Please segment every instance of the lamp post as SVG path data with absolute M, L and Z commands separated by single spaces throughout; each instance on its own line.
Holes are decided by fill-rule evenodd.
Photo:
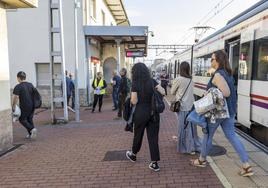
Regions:
M 79 79 L 78 74 L 79 70 L 78 72 L 78 27 L 77 23 L 78 21 L 78 17 L 77 12 L 78 14 L 78 10 L 80 7 L 80 2 L 77 1 L 79 0 L 74 0 L 74 4 L 75 8 L 74 16 L 75 34 L 75 120 L 76 122 L 80 122 L 79 102 L 79 98 L 78 79 Z
M 120 51 L 120 45 L 122 41 L 122 39 L 121 38 L 117 38 L 116 40 L 115 38 L 115 41 L 117 45 L 117 74 L 120 75 L 120 66 L 121 62 Z

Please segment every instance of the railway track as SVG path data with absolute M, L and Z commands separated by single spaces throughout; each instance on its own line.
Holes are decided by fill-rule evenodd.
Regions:
M 245 139 L 258 148 L 267 154 L 268 154 L 268 147 L 265 145 L 261 143 L 257 140 L 248 134 L 241 130 L 237 127 L 235 127 L 235 129 L 236 133 Z

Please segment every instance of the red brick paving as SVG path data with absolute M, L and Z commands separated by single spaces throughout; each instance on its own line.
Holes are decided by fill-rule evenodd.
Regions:
M 177 133 L 176 116 L 167 110 L 161 115 L 160 142 L 160 151 L 161 157 L 160 166 L 161 170 L 157 173 L 149 170 L 148 165 L 150 159 L 147 138 L 144 138 L 142 149 L 138 155 L 138 159 L 136 163 L 132 163 L 128 161 L 103 161 L 106 151 L 123 150 L 131 149 L 132 138 L 132 134 L 123 131 L 124 126 L 124 122 L 113 120 L 116 114 L 111 109 L 112 103 L 106 99 L 103 112 L 91 114 L 90 111 L 81 111 L 81 119 L 83 120 L 81 124 L 72 123 L 57 126 L 45 125 L 38 126 L 38 139 L 35 141 L 28 141 L 24 139 L 26 132 L 21 126 L 14 125 L 14 137 L 15 143 L 24 143 L 24 145 L 18 149 L 0 159 L 0 187 L 86 187 L 141 188 L 149 187 L 154 188 L 177 187 L 189 188 L 198 187 L 223 187 L 210 167 L 204 168 L 196 168 L 189 165 L 189 160 L 193 157 L 186 155 L 176 153 L 176 144 L 171 137 Z M 38 114 L 35 118 L 35 122 L 44 122 L 50 118 L 48 111 Z

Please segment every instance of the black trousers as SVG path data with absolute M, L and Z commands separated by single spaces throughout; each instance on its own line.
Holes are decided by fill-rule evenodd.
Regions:
M 128 94 L 119 94 L 118 107 L 118 117 L 122 117 L 122 114 L 124 107 L 127 95 Z
M 146 129 L 147 136 L 149 145 L 151 160 L 152 161 L 159 161 L 160 159 L 159 146 L 158 142 L 159 134 L 159 123 L 160 121 L 159 114 L 155 116 L 155 118 L 154 119 L 151 115 L 151 104 L 148 104 L 144 105 L 140 104 L 136 106 L 136 108 L 133 119 L 134 125 L 134 136 L 132 150 L 133 153 L 136 154 L 140 151 L 142 144 L 143 137 L 145 129 Z
M 98 102 L 99 104 L 99 109 L 100 111 L 102 106 L 103 100 L 103 95 L 100 95 L 94 94 L 94 98 L 93 107 L 94 111 L 97 104 Z
M 72 109 L 76 108 L 75 107 L 75 93 L 72 93 L 72 97 L 71 95 L 72 99 Z
M 27 112 L 23 111 L 21 113 L 21 117 L 20 115 L 19 121 L 26 129 L 28 131 L 29 135 L 31 135 L 31 131 L 34 127 L 35 129 L 33 121 L 34 110 L 32 111 Z
M 163 87 L 165 91 L 165 95 L 167 95 L 167 84 L 161 84 L 161 87 Z
M 69 103 L 71 96 L 67 96 L 67 106 L 69 106 Z M 62 102 L 61 101 L 62 109 L 64 107 L 64 103 Z

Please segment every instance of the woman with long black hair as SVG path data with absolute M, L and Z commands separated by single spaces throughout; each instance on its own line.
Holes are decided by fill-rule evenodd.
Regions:
M 214 87 L 218 88 L 223 94 L 226 99 L 230 118 L 218 119 L 215 124 L 208 123 L 206 134 L 204 136 L 200 156 L 197 160 L 192 160 L 191 164 L 198 167 L 205 167 L 207 162 L 206 161 L 206 157 L 208 153 L 212 146 L 212 140 L 215 132 L 219 125 L 220 125 L 225 135 L 228 140 L 232 145 L 239 156 L 242 163 L 241 171 L 238 173 L 242 176 L 251 176 L 254 174 L 252 168 L 249 163 L 248 155 L 243 145 L 235 133 L 234 124 L 237 102 L 236 92 L 234 83 L 234 79 L 232 75 L 232 70 L 230 67 L 228 57 L 226 53 L 222 49 L 213 53 L 211 59 L 211 64 L 212 68 L 216 70 L 214 74 L 211 78 L 208 84 L 207 89 Z
M 159 114 L 155 114 L 152 118 L 152 104 L 153 88 L 155 87 L 157 91 L 164 95 L 164 90 L 156 81 L 151 78 L 149 70 L 144 63 L 136 63 L 132 69 L 132 80 L 131 99 L 131 103 L 136 106 L 133 118 L 134 128 L 134 137 L 133 141 L 132 150 L 126 152 L 126 156 L 130 161 L 135 162 L 137 154 L 140 150 L 145 129 L 146 129 L 149 146 L 150 149 L 151 161 L 149 168 L 154 171 L 159 171 L 160 169 L 157 162 L 160 160 L 159 145 L 158 146 L 159 124 L 160 120 L 159 118 Z

